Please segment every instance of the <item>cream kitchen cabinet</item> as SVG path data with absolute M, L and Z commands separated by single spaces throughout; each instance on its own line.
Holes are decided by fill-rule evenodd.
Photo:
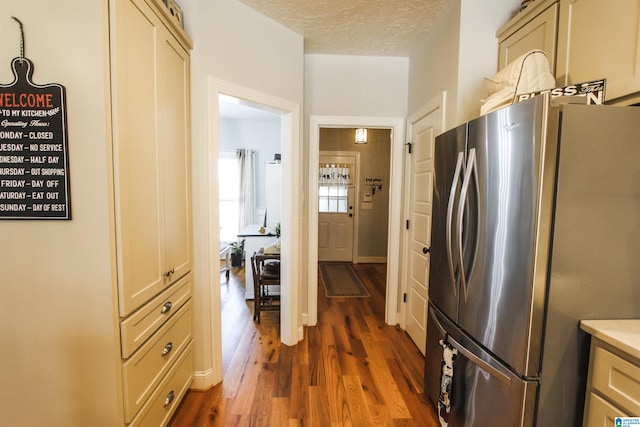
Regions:
M 120 316 L 126 316 L 191 270 L 191 237 L 189 131 L 189 41 L 175 36 L 176 31 L 167 26 L 159 0 L 116 0 L 114 10 L 115 18 L 112 30 L 112 66 L 114 117 L 114 156 L 115 204 L 118 254 L 117 258 Z
M 560 15 L 558 35 L 558 52 L 556 72 L 557 80 L 561 86 L 606 78 L 606 100 L 624 104 L 630 104 L 640 101 L 640 0 L 619 0 L 613 1 L 591 0 L 561 0 L 560 5 Z
M 501 27 L 497 32 L 499 50 L 498 51 L 498 69 L 501 69 L 520 56 L 532 50 L 537 49 L 543 50 L 547 55 L 552 74 L 554 71 L 557 41 L 558 7 L 557 0 L 537 0 Z
M 640 417 L 640 320 L 626 320 L 590 320 L 581 322 L 581 328 L 592 335 L 583 425 L 585 427 L 615 427 L 615 417 Z
M 606 102 L 627 105 L 640 102 L 640 0 L 619 0 L 613 1 L 591 0 L 537 0 L 497 30 L 499 56 L 498 69 L 502 68 L 514 59 L 532 49 L 541 49 L 547 53 L 551 70 L 556 77 L 557 87 L 606 78 Z
M 121 393 L 124 425 L 165 425 L 189 386 L 193 377 L 192 302 L 192 255 L 190 149 L 190 42 L 183 29 L 178 26 L 160 0 L 112 0 L 110 4 L 110 42 L 113 188 L 120 352 Z

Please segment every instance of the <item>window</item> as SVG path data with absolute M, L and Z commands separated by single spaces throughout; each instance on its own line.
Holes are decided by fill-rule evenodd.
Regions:
M 347 213 L 348 197 L 348 186 L 319 186 L 319 213 Z
M 239 230 L 240 193 L 239 188 L 239 166 L 235 151 L 228 152 L 220 152 L 218 163 L 218 178 L 219 186 L 218 190 L 219 206 L 219 216 L 220 238 L 220 242 L 227 242 L 236 241 Z
M 347 211 L 349 186 L 352 185 L 352 164 L 319 164 L 319 201 L 319 213 L 346 213 Z

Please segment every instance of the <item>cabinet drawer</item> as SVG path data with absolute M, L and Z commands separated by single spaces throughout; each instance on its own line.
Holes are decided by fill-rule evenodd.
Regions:
M 187 346 L 191 340 L 192 333 L 191 304 L 189 303 L 178 312 L 148 341 L 128 360 L 123 364 L 123 376 L 125 421 L 129 423 L 165 375 L 175 361 Z
M 640 366 L 635 365 L 597 345 L 594 350 L 594 354 L 592 387 L 597 390 L 603 395 L 630 413 L 635 414 L 640 414 Z
M 628 415 L 599 396 L 593 393 L 591 393 L 589 397 L 589 405 L 585 427 L 615 427 L 615 417 L 627 417 Z
M 192 381 L 193 370 L 192 343 L 189 345 L 154 392 L 130 426 L 165 426 L 169 421 Z
M 173 286 L 166 290 L 121 323 L 120 327 L 121 331 L 121 350 L 123 358 L 128 358 L 138 348 L 164 323 L 176 312 L 184 305 L 191 296 L 191 279 L 192 275 L 190 274 L 181 279 Z

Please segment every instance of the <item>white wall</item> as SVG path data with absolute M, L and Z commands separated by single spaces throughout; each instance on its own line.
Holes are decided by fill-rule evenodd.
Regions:
M 209 198 L 209 188 L 218 184 L 209 180 L 209 160 L 216 155 L 218 147 L 209 145 L 209 135 L 218 133 L 219 129 L 211 126 L 216 124 L 213 117 L 207 117 L 210 110 L 208 103 L 208 83 L 210 78 L 222 80 L 303 105 L 303 38 L 235 0 L 186 0 L 181 4 L 185 13 L 185 28 L 192 38 L 194 45 L 191 64 L 192 106 L 193 199 L 194 265 L 194 318 L 195 366 L 198 386 L 207 386 L 222 380 L 221 363 L 218 356 L 221 344 L 219 340 L 220 314 L 212 310 L 211 301 L 219 300 L 219 275 L 211 274 L 217 270 L 211 266 L 211 262 L 218 262 L 218 252 L 211 253 L 209 237 L 218 230 L 210 230 L 209 223 L 217 223 L 217 203 Z
M 315 55 L 307 54 L 305 58 L 305 115 L 359 116 L 400 117 L 406 116 L 407 83 L 408 58 L 394 57 L 377 57 L 334 55 Z
M 409 74 L 408 113 L 412 113 L 446 90 L 446 124 L 454 121 L 457 104 L 458 82 L 457 83 L 460 33 L 460 7 L 459 0 L 453 0 L 448 8 L 443 14 L 440 19 L 429 32 L 427 36 L 419 45 L 410 56 Z
M 458 73 L 458 80 L 459 84 L 457 105 L 459 106 L 456 122 L 461 123 L 470 120 L 479 116 L 482 102 L 487 96 L 487 91 L 484 82 L 484 78 L 493 76 L 497 71 L 498 55 L 497 39 L 495 35 L 498 28 L 510 19 L 520 4 L 520 0 L 487 0 L 480 2 L 476 0 L 462 0 L 460 23 L 461 32 L 460 37 L 460 49 Z
M 495 35 L 497 29 L 509 19 L 520 4 L 520 0 L 489 0 L 481 2 L 474 0 L 454 0 L 438 22 L 423 41 L 410 56 L 408 109 L 410 114 L 420 108 L 442 92 L 446 91 L 446 119 L 445 130 L 478 116 L 481 103 L 486 93 L 483 82 L 485 77 L 491 77 L 497 70 L 497 39 Z
M 24 24 L 26 56 L 34 62 L 33 81 L 38 84 L 59 83 L 66 87 L 71 188 L 72 220 L 0 220 L 0 288 L 2 292 L 2 307 L 0 311 L 0 336 L 2 340 L 0 361 L 0 424 L 10 426 L 112 426 L 122 423 L 118 391 L 119 363 L 115 317 L 116 297 L 112 290 L 115 279 L 112 240 L 113 233 L 109 203 L 109 175 L 108 156 L 110 131 L 107 125 L 106 82 L 106 1 L 48 0 L 3 0 L 0 24 L 0 85 L 13 82 L 10 61 L 19 55 L 19 26 L 10 17 L 17 16 Z

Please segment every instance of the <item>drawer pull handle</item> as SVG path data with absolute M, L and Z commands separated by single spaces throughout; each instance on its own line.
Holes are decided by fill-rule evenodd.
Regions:
M 175 269 L 173 268 L 167 271 L 168 272 L 163 273 L 163 276 L 168 278 L 169 277 L 173 274 L 175 273 Z
M 172 307 L 172 303 L 169 301 L 163 305 L 163 306 L 161 310 L 161 314 L 165 314 L 169 312 L 170 311 Z
M 174 393 L 173 389 L 172 391 L 170 391 L 165 399 L 163 406 L 164 407 L 168 406 L 173 400 L 175 396 Z
M 170 342 L 166 344 L 162 352 L 162 356 L 164 356 L 171 352 L 172 350 L 172 343 Z

